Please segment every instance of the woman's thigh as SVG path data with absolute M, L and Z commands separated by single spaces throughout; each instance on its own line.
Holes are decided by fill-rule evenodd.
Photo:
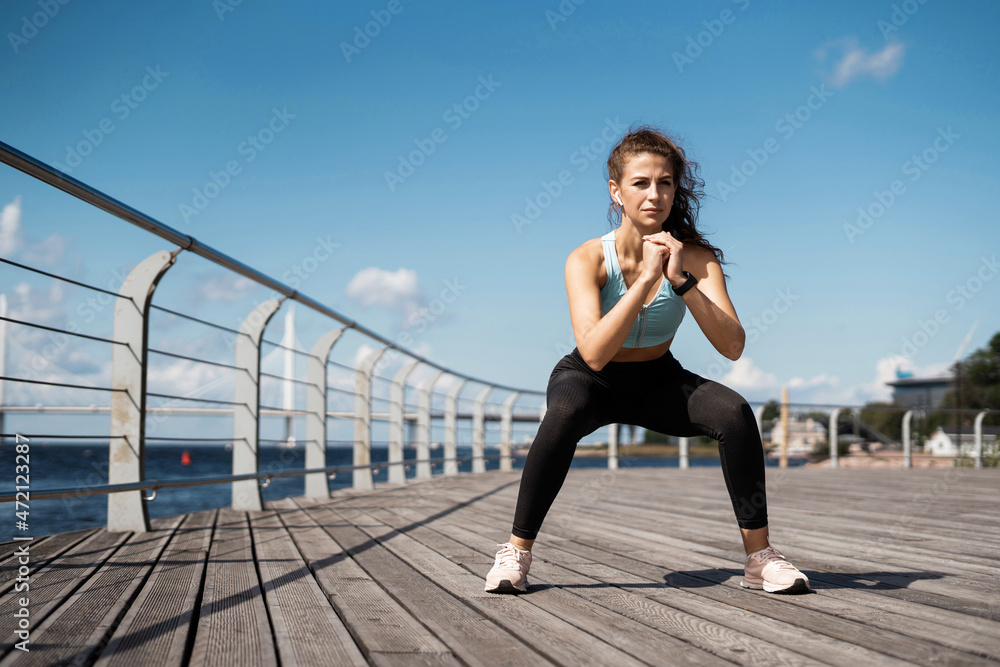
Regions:
M 679 367 L 672 372 L 652 381 L 639 400 L 634 403 L 635 409 L 632 415 L 632 423 L 657 432 L 680 437 L 703 435 L 718 439 L 724 429 L 735 421 L 745 420 L 747 414 L 746 403 L 742 396 L 724 385 Z

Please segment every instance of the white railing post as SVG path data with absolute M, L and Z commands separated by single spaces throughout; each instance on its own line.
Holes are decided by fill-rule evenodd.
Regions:
M 149 308 L 156 285 L 165 273 L 175 262 L 176 252 L 161 251 L 145 259 L 131 271 L 121 286 L 114 313 L 113 338 L 117 344 L 112 347 L 112 391 L 110 405 L 109 484 L 136 483 L 144 480 L 146 384 L 147 374 Z M 146 532 L 150 529 L 144 491 L 127 491 L 108 494 L 108 531 Z
M 484 458 L 485 442 L 485 400 L 494 387 L 487 387 L 476 397 L 473 410 L 472 473 L 482 473 L 486 471 Z
M 430 456 L 432 393 L 433 387 L 446 372 L 440 371 L 423 382 L 418 389 L 418 412 L 416 450 L 416 479 L 430 479 L 432 475 L 431 465 L 429 460 Z
M 508 472 L 513 469 L 511 456 L 512 452 L 512 424 L 513 408 L 514 404 L 520 396 L 520 392 L 514 392 L 505 401 L 503 405 L 501 420 L 500 451 L 500 471 Z
M 608 451 L 608 470 L 617 470 L 619 466 L 618 445 L 618 424 L 611 424 L 607 427 L 609 428 Z
M 684 469 L 689 469 L 689 437 L 679 437 L 679 468 Z
M 355 439 L 353 449 L 353 466 L 370 466 L 366 468 L 356 468 L 353 472 L 353 489 L 358 490 L 373 490 L 374 486 L 371 463 L 371 379 L 375 365 L 388 348 L 381 348 L 370 351 L 360 363 L 355 376 Z
M 405 398 L 407 378 L 420 362 L 415 359 L 398 371 L 394 377 L 390 388 L 389 421 L 388 478 L 389 483 L 396 484 L 404 484 L 406 480 L 404 461 L 404 436 Z
M 234 402 L 233 423 L 234 433 L 233 437 L 232 466 L 234 475 L 259 473 L 260 393 L 260 366 L 261 356 L 260 343 L 267 324 L 280 307 L 282 301 L 270 299 L 259 304 L 242 323 L 235 347 L 235 365 L 238 370 L 234 374 Z M 255 479 L 232 482 L 232 509 L 258 511 L 263 508 L 259 482 Z
M 983 468 L 984 445 L 983 438 L 983 421 L 988 411 L 982 411 L 976 415 L 974 422 L 974 433 L 975 455 L 974 468 Z M 961 454 L 961 443 L 959 443 L 959 450 Z
M 444 475 L 458 475 L 457 450 L 457 399 L 467 380 L 462 378 L 450 388 L 446 398 L 444 413 Z
M 329 356 L 335 343 L 340 339 L 344 328 L 329 331 L 321 336 L 315 343 L 307 360 L 306 421 L 305 469 L 327 468 L 327 426 L 328 368 Z M 329 479 L 326 473 L 310 473 L 305 476 L 305 496 L 312 498 L 330 498 Z
M 763 416 L 766 406 L 762 404 L 754 411 L 755 419 L 757 426 L 759 435 L 763 444 Z
M 912 468 L 912 448 L 911 425 L 912 418 L 914 410 L 907 410 L 904 414 L 902 420 L 902 429 L 903 451 L 902 464 L 904 468 Z
M 835 408 L 831 414 L 828 438 L 830 454 L 830 468 L 839 468 L 839 462 L 838 441 L 839 437 L 838 430 L 838 419 L 842 408 Z

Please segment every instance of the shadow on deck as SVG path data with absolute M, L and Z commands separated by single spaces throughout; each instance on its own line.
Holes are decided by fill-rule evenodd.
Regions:
M 996 470 L 769 470 L 771 540 L 812 579 L 811 595 L 779 596 L 741 589 L 742 560 L 735 523 L 719 469 L 573 469 L 535 548 L 529 593 L 518 597 L 484 594 L 482 585 L 497 543 L 506 540 L 517 490 L 518 472 L 466 475 L 360 493 L 345 490 L 326 503 L 297 498 L 272 502 L 264 512 L 239 512 L 226 508 L 154 521 L 155 531 L 143 534 L 81 531 L 1 546 L 0 616 L 8 626 L 1 664 L 199 665 L 460 664 L 706 664 L 710 663 L 995 664 L 1000 657 L 1000 520 L 995 511 L 1000 495 Z M 14 648 L 21 608 L 28 608 L 29 653 Z

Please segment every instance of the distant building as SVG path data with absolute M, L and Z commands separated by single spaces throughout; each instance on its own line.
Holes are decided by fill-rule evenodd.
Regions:
M 789 420 L 789 442 L 787 452 L 789 456 L 807 456 L 811 454 L 816 445 L 826 441 L 827 437 L 827 427 L 822 423 L 809 418 L 803 421 Z M 775 419 L 770 434 L 770 438 L 773 448 L 771 455 L 778 455 L 780 451 L 780 446 L 783 440 L 783 431 L 780 419 Z
M 906 409 L 925 408 L 934 408 L 939 407 L 945 395 L 952 385 L 953 377 L 923 378 L 901 377 L 887 384 L 893 388 L 893 401 Z
M 947 431 L 943 426 L 938 428 L 925 443 L 925 452 L 938 456 L 957 456 L 961 452 L 967 456 L 973 456 L 975 452 L 975 440 L 971 427 L 962 431 L 960 446 L 958 440 L 958 434 L 954 427 L 949 427 Z M 983 427 L 983 444 L 984 454 L 997 450 L 997 435 L 1000 429 L 996 427 Z

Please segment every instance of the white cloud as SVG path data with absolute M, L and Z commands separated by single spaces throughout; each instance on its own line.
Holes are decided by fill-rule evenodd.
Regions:
M 54 234 L 41 241 L 26 240 L 23 231 L 21 197 L 17 196 L 12 202 L 4 206 L 0 214 L 0 256 L 10 257 L 19 252 L 28 265 L 40 265 L 53 266 L 60 263 L 64 258 L 69 237 Z
M 721 383 L 738 391 L 747 391 L 751 390 L 758 391 L 772 389 L 780 385 L 775 375 L 766 372 L 754 365 L 751 358 L 744 356 L 734 362 L 729 371 L 720 379 Z
M 213 276 L 205 278 L 199 288 L 199 296 L 201 300 L 211 302 L 221 301 L 226 302 L 233 302 L 248 296 L 259 286 L 256 282 L 237 274 L 228 273 L 218 276 Z
M 845 37 L 823 46 L 815 53 L 821 62 L 825 62 L 829 52 L 835 52 L 840 56 L 833 65 L 832 73 L 827 75 L 829 85 L 838 89 L 860 77 L 867 76 L 883 81 L 897 72 L 901 67 L 906 48 L 900 43 L 890 43 L 878 52 L 870 53 L 859 45 L 855 37 Z
M 421 290 L 416 272 L 409 269 L 401 268 L 392 273 L 372 266 L 361 270 L 352 278 L 347 287 L 347 296 L 362 306 L 374 305 L 398 312 L 405 322 L 419 312 L 426 302 L 426 298 Z
M 17 196 L 12 202 L 4 206 L 0 215 L 0 255 L 10 256 L 19 249 L 22 243 L 21 224 L 21 197 Z
M 787 386 L 791 389 L 810 389 L 822 387 L 834 387 L 838 382 L 837 376 L 831 376 L 826 373 L 822 373 L 809 379 L 794 377 L 787 382 Z
M 53 234 L 42 241 L 26 245 L 21 254 L 26 263 L 30 265 L 37 264 L 48 266 L 54 266 L 61 263 L 66 253 L 66 248 L 69 237 Z

